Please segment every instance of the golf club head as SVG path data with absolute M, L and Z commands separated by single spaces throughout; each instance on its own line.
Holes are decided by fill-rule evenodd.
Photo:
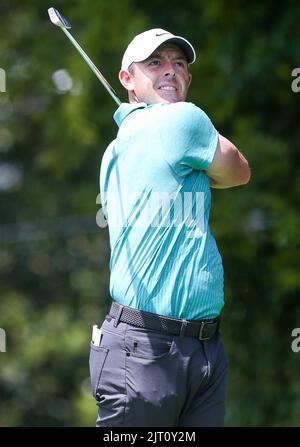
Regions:
M 62 28 L 70 29 L 71 27 L 71 26 L 70 22 L 63 17 L 58 11 L 58 10 L 52 7 L 48 9 L 48 11 L 49 17 L 53 24 Z

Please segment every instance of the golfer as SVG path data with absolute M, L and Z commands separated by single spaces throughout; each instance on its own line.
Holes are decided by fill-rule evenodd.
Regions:
M 188 68 L 195 60 L 195 50 L 187 40 L 162 29 L 152 29 L 135 36 L 124 53 L 119 78 L 121 83 L 128 93 L 129 103 L 122 103 L 113 116 L 119 128 L 116 138 L 108 147 L 102 160 L 100 175 L 100 188 L 103 210 L 108 222 L 111 252 L 110 267 L 110 289 L 112 305 L 99 329 L 94 331 L 90 354 L 90 369 L 93 394 L 99 407 L 96 425 L 100 427 L 186 427 L 219 426 L 224 425 L 227 362 L 219 329 L 221 311 L 224 305 L 222 260 L 209 226 L 209 216 L 211 204 L 211 188 L 226 188 L 247 184 L 251 172 L 245 158 L 232 143 L 218 132 L 205 112 L 199 106 L 185 101 L 192 78 Z

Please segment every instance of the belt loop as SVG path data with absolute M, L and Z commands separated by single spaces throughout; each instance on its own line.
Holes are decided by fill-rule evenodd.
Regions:
M 116 316 L 115 320 L 113 324 L 114 327 L 118 327 L 116 326 L 118 325 L 122 314 L 123 308 L 125 306 L 118 304 L 119 308 L 118 307 L 118 312 Z
M 187 328 L 187 322 L 188 324 L 187 320 L 183 319 L 182 318 L 182 322 L 180 330 L 179 337 L 182 338 L 185 336 L 186 326 Z

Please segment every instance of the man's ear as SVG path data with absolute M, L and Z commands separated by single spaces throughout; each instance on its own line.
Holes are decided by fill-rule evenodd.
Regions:
M 134 89 L 134 85 L 131 74 L 128 71 L 121 69 L 119 73 L 119 79 L 124 88 L 128 90 L 129 91 L 133 91 Z

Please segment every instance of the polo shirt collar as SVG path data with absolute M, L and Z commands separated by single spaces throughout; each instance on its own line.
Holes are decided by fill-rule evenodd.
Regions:
M 139 109 L 143 109 L 143 108 L 147 107 L 147 104 L 142 102 L 143 103 L 132 104 L 126 103 L 122 103 L 114 114 L 114 119 L 118 126 L 120 127 L 125 118 L 126 118 L 133 112 Z

